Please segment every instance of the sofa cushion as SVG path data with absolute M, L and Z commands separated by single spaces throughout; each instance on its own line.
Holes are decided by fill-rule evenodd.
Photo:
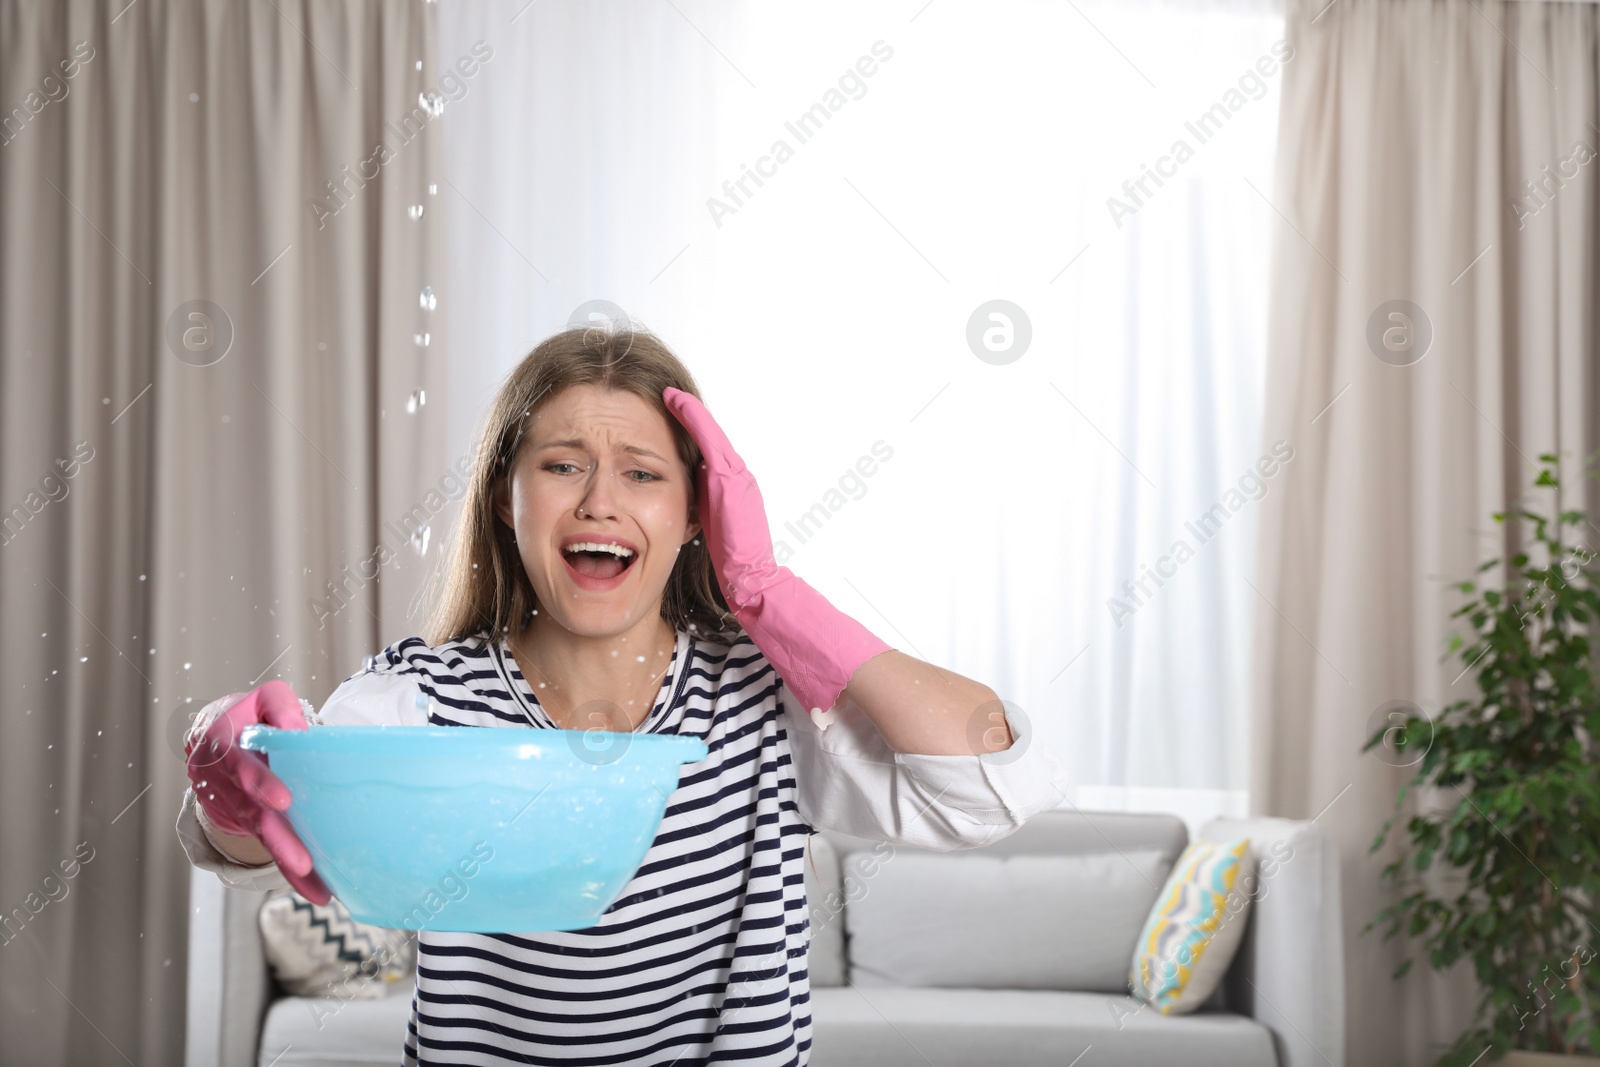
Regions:
M 1186 1067 L 1278 1067 L 1272 1033 L 1245 1016 L 1205 1013 L 1164 1016 L 1130 997 L 1088 993 L 1014 990 L 875 989 L 847 986 L 812 991 L 813 1035 L 811 1067 L 973 1067 L 1033 1067 L 1040 1064 L 1086 1067 L 1149 1067 L 1160 1064 L 1182 1064 Z
M 1166 1014 L 1190 1012 L 1201 1006 L 1218 987 L 1241 942 L 1251 898 L 1243 890 L 1245 874 L 1255 868 L 1248 837 L 1240 837 L 1227 842 L 1193 841 L 1178 859 L 1138 939 L 1129 974 L 1131 993 Z
M 278 983 L 290 995 L 374 999 L 390 995 L 403 981 L 408 987 L 415 970 L 416 950 L 413 933 L 355 921 L 337 896 L 324 905 L 315 904 L 288 888 L 270 892 L 257 914 L 265 956 Z
M 986 855 L 975 851 L 944 854 L 890 850 L 885 854 L 854 852 L 844 860 L 845 882 L 858 881 L 863 890 L 844 909 L 851 982 L 866 987 L 894 986 L 1127 991 L 1129 959 L 1172 860 L 1167 850 L 1155 848 L 1070 855 Z
M 282 997 L 271 1004 L 262 1027 L 257 1067 L 347 1067 L 351 1065 L 380 1064 L 390 1067 L 401 1061 L 412 999 L 410 995 L 396 995 L 377 1000 L 344 999 L 327 997 Z

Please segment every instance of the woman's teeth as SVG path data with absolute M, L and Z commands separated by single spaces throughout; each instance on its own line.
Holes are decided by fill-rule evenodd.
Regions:
M 582 542 L 570 544 L 564 547 L 564 552 L 570 554 L 583 551 L 602 552 L 610 552 L 625 560 L 634 556 L 633 551 L 615 543 L 604 543 Z
M 634 551 L 617 544 L 590 542 L 581 542 L 565 546 L 563 552 L 571 568 L 577 573 L 591 578 L 608 579 L 614 578 L 630 567 L 635 558 Z

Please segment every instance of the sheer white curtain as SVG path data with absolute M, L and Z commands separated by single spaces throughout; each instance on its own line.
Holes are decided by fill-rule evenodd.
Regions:
M 450 324 L 455 451 L 501 375 L 586 300 L 609 299 L 667 339 L 695 372 L 711 408 L 762 483 L 781 560 L 895 646 L 993 685 L 1070 764 L 1080 806 L 1177 811 L 1192 820 L 1245 809 L 1246 673 L 1255 498 L 1273 484 L 1258 474 L 1271 183 L 1282 17 L 1263 5 L 875 4 L 509 3 L 441 8 L 442 63 L 484 41 L 494 51 L 469 95 L 446 106 L 447 254 L 441 309 Z M 1032 340 L 1011 363 L 968 340 L 969 319 L 994 299 L 1022 309 Z

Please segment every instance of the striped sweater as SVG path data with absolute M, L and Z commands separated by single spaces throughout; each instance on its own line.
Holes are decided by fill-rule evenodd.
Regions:
M 746 634 L 726 644 L 681 630 L 652 710 L 638 730 L 698 737 L 708 745 L 708 759 L 684 765 L 654 841 L 636 875 L 594 928 L 517 936 L 423 931 L 418 937 L 418 965 L 408 1030 L 397 1037 L 406 1064 L 684 1065 L 722 1061 L 771 1066 L 807 1064 L 812 1032 L 807 954 L 810 932 L 804 886 L 806 839 L 818 829 L 933 849 L 969 848 L 1006 836 L 1034 812 L 1060 804 L 1066 792 L 1062 765 L 1013 722 L 1014 750 L 989 757 L 894 753 L 862 713 L 843 709 L 826 729 L 817 727 Z M 492 642 L 482 636 L 432 647 L 413 636 L 386 649 L 331 694 L 318 715 L 327 724 L 443 725 L 500 728 L 556 728 L 518 668 L 504 637 Z M 274 866 L 244 868 L 218 853 L 197 826 L 192 792 L 186 795 L 178 829 L 191 862 L 239 888 L 264 889 L 287 884 Z

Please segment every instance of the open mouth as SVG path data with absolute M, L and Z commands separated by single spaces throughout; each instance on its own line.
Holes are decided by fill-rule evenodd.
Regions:
M 566 546 L 563 550 L 563 557 L 569 568 L 581 576 L 600 581 L 604 581 L 618 578 L 634 564 L 639 554 L 618 544 L 593 542 L 581 542 Z

